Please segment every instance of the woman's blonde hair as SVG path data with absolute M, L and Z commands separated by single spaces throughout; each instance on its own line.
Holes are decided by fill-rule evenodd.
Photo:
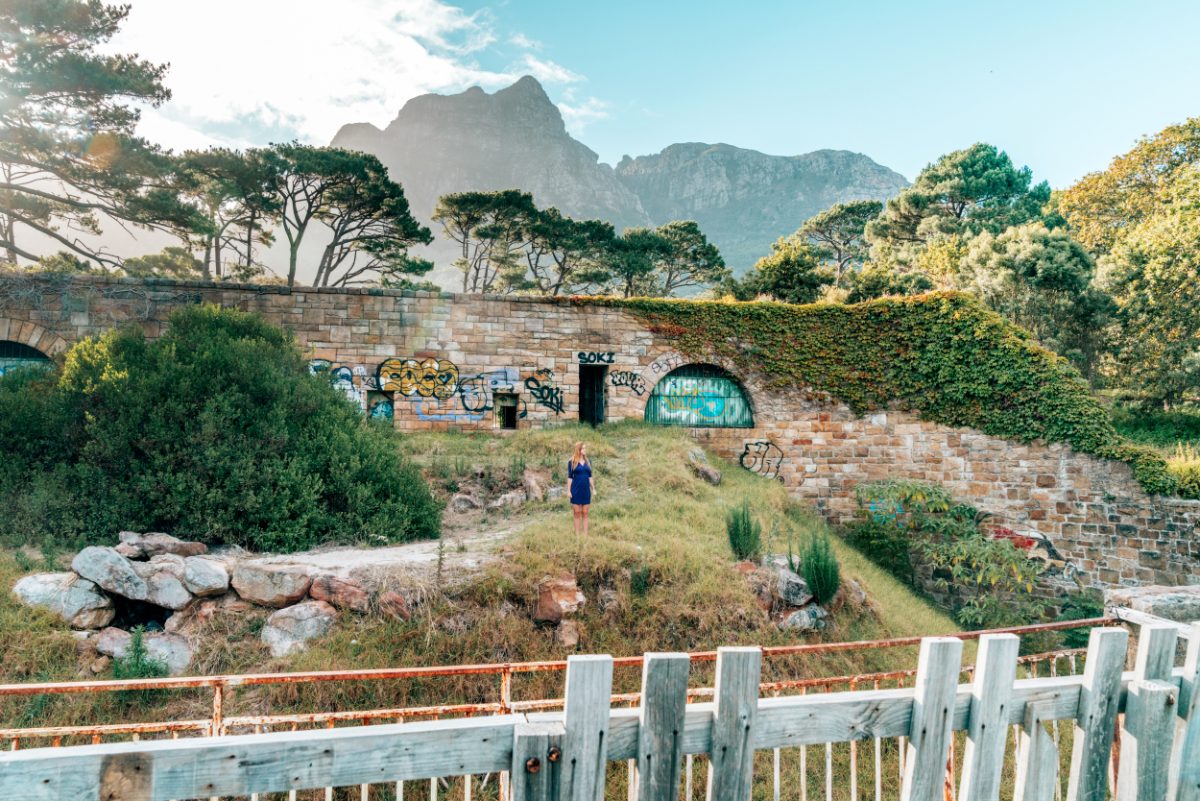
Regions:
M 579 441 L 574 444 L 573 453 L 570 462 L 572 468 L 577 467 L 582 462 L 587 462 L 586 456 L 582 453 L 585 444 L 583 441 Z

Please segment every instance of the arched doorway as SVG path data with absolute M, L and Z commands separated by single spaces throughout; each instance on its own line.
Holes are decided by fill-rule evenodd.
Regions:
M 7 340 L 0 340 L 0 375 L 25 367 L 49 367 L 50 359 L 38 350 L 30 346 L 18 342 Z
M 689 364 L 676 368 L 661 379 L 652 390 L 645 409 L 645 421 L 656 424 L 689 427 L 720 428 L 752 428 L 754 424 L 752 408 L 748 396 L 739 381 L 726 370 L 711 364 Z

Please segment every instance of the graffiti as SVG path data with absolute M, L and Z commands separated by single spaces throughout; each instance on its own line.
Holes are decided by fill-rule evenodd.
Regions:
M 663 356 L 653 362 L 649 365 L 650 370 L 657 376 L 665 374 L 683 365 L 685 361 L 682 355 L 678 353 L 671 353 Z
M 627 387 L 638 396 L 644 395 L 646 389 L 645 381 L 639 373 L 631 371 L 614 371 L 610 373 L 610 381 L 613 387 Z
M 445 399 L 450 397 L 457 391 L 459 380 L 458 366 L 449 360 L 430 358 L 421 360 L 392 358 L 386 360 L 379 365 L 376 376 L 379 390 L 397 392 L 402 395 L 412 397 Z
M 605 352 L 589 352 L 580 351 L 577 355 L 579 364 L 615 364 L 615 352 L 611 351 Z
M 333 387 L 344 394 L 364 412 L 367 411 L 366 391 L 374 388 L 374 381 L 367 376 L 365 368 L 359 364 L 353 366 L 332 362 L 326 359 L 311 359 L 308 364 L 310 375 L 327 377 Z
M 719 395 L 703 391 L 697 386 L 685 386 L 682 382 L 673 380 L 668 382 L 666 389 L 662 394 L 662 408 L 666 411 L 672 413 L 691 413 L 703 418 L 717 418 L 725 411 L 725 398 Z
M 390 421 L 394 419 L 394 409 L 393 402 L 390 398 L 384 397 L 380 397 L 370 402 L 368 416 L 373 419 L 387 420 Z
M 496 392 L 514 392 L 519 379 L 517 370 L 513 368 L 502 368 L 462 379 L 456 389 L 463 408 L 470 412 L 485 412 L 493 409 L 493 397 Z
M 550 409 L 557 415 L 562 413 L 564 406 L 564 391 L 559 387 L 555 386 L 553 382 L 554 376 L 552 370 L 543 368 L 536 371 L 535 375 L 527 377 L 524 382 L 525 389 L 530 393 L 535 402 Z
M 772 442 L 766 440 L 745 443 L 743 452 L 740 457 L 739 461 L 742 467 L 767 478 L 780 478 L 779 472 L 783 461 L 784 455 L 781 449 Z
M 1017 548 L 1026 552 L 1029 558 L 1045 565 L 1045 572 L 1049 575 L 1059 575 L 1068 580 L 1075 580 L 1079 570 L 1073 563 L 1067 561 L 1046 535 L 1036 532 L 1021 534 L 1006 526 L 994 525 L 989 529 L 993 539 L 1006 539 Z
M 425 398 L 419 397 L 413 400 L 412 410 L 420 420 L 434 422 L 477 422 L 483 420 L 486 415 L 486 411 L 469 411 L 464 409 L 460 397 L 455 395 L 445 399 L 433 397 Z

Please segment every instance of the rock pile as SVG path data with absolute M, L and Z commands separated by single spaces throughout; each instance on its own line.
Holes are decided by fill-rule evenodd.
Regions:
M 32 574 L 17 581 L 12 593 L 27 606 L 44 608 L 59 616 L 104 658 L 118 659 L 126 656 L 132 636 L 127 629 L 145 623 L 144 641 L 149 656 L 164 663 L 174 676 L 188 670 L 202 626 L 219 613 L 246 613 L 256 606 L 273 610 L 261 631 L 261 638 L 276 658 L 302 650 L 309 640 L 325 635 L 334 627 L 339 609 L 358 614 L 379 614 L 406 619 L 412 614 L 409 599 L 394 590 L 376 592 L 353 579 L 314 570 L 308 566 L 270 564 L 241 553 L 209 554 L 206 545 L 158 533 L 121 532 L 116 547 L 87 546 L 73 558 L 70 572 Z
M 847 604 L 855 608 L 863 608 L 867 603 L 866 593 L 856 581 L 844 576 L 839 591 L 827 608 L 817 603 L 805 579 L 792 570 L 787 557 L 782 555 L 768 555 L 759 563 L 746 561 L 737 564 L 736 568 L 746 579 L 755 593 L 758 606 L 782 629 L 800 632 L 815 631 L 826 627 L 831 614 Z

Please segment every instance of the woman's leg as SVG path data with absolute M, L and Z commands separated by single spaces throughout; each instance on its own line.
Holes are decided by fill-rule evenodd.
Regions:
M 574 528 L 576 536 L 580 536 L 583 516 L 583 506 L 572 504 L 574 523 Z
M 582 513 L 582 533 L 585 538 L 588 534 L 589 512 L 590 505 L 584 505 L 581 507 Z

